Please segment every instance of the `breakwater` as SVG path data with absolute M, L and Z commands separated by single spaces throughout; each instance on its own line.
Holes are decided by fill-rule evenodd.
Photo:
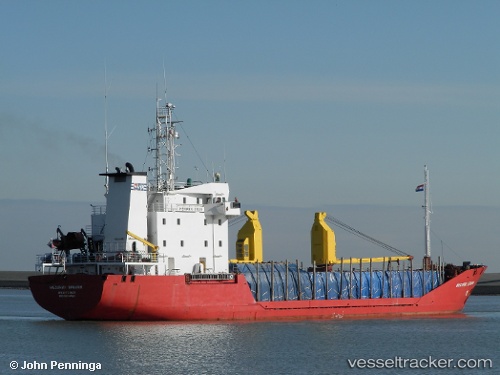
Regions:
M 29 288 L 28 281 L 28 277 L 37 274 L 36 272 L 32 271 L 0 271 L 0 288 Z

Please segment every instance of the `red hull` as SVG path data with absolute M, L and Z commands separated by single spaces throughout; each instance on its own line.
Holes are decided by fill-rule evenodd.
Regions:
M 165 320 L 179 321 L 186 320 L 259 320 L 294 319 L 324 319 L 358 317 L 395 316 L 423 314 L 449 314 L 461 311 L 476 284 L 487 267 L 483 266 L 465 271 L 422 297 L 416 298 L 394 298 L 370 299 L 281 301 L 277 302 L 256 302 L 243 275 L 237 275 L 234 280 L 220 281 L 189 281 L 183 276 L 140 276 L 100 275 L 47 275 L 29 277 L 31 291 L 37 303 L 45 309 L 67 320 L 140 320 L 144 321 Z

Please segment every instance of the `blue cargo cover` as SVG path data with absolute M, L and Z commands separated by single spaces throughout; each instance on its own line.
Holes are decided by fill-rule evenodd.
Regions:
M 319 300 L 330 299 L 363 299 L 372 298 L 391 298 L 420 297 L 440 285 L 440 275 L 438 271 L 408 270 L 400 270 L 372 271 L 370 276 L 370 271 L 351 271 L 346 271 L 318 272 L 314 273 L 298 268 L 296 264 L 288 264 L 288 277 L 285 264 L 281 263 L 239 263 L 231 265 L 232 271 L 242 273 L 245 277 L 256 300 L 261 301 L 308 300 L 314 299 Z M 313 289 L 317 290 L 313 299 Z M 272 267 L 274 267 L 274 273 L 272 276 Z M 285 294 L 288 288 L 288 295 Z

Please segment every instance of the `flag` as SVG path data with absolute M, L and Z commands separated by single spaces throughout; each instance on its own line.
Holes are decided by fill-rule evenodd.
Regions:
M 417 192 L 423 191 L 424 189 L 424 184 L 420 184 L 422 185 L 418 185 L 415 190 Z

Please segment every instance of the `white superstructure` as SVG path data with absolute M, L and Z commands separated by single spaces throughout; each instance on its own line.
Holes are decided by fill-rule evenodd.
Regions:
M 181 183 L 176 179 L 176 140 L 179 136 L 176 130 L 176 121 L 172 121 L 172 113 L 175 106 L 170 103 L 160 106 L 158 99 L 155 128 L 149 130 L 153 136 L 155 147 L 151 149 L 154 153 L 155 163 L 148 180 L 147 172 L 136 172 L 131 164 L 127 163 L 124 170 L 116 168 L 116 172 L 102 174 L 107 180 L 106 207 L 93 206 L 91 234 L 86 244 L 82 241 L 80 245 L 81 254 L 70 254 L 69 250 L 79 248 L 72 244 L 69 249 L 59 244 L 66 241 L 61 231 L 61 241 L 57 240 L 59 253 L 51 256 L 43 255 L 40 262 L 42 270 L 48 267 L 63 267 L 67 273 L 108 273 L 162 275 L 221 273 L 228 273 L 228 219 L 241 215 L 239 202 L 229 200 L 229 184 L 220 181 L 220 175 L 214 175 L 214 181 L 205 183 L 188 181 Z M 79 233 L 71 234 L 80 238 Z M 86 236 L 82 229 L 82 237 Z
M 158 246 L 159 259 L 164 259 L 168 273 L 214 272 L 228 272 L 228 218 L 240 215 L 239 203 L 229 200 L 229 187 L 227 183 L 219 182 L 219 178 L 214 176 L 215 182 L 193 185 L 190 179 L 185 183 L 177 183 L 176 178 L 176 141 L 179 137 L 176 128 L 177 121 L 172 121 L 173 104 L 167 102 L 163 107 L 158 99 L 156 114 L 156 128 L 149 131 L 154 134 L 155 144 L 155 166 L 150 183 L 147 206 L 148 240 Z

